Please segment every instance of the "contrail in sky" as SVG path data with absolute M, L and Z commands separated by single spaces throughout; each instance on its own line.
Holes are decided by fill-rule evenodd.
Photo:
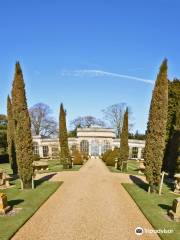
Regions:
M 149 84 L 154 84 L 154 81 L 149 79 L 142 78 L 134 76 L 122 74 L 116 73 L 105 71 L 93 69 L 80 69 L 82 70 L 65 71 L 62 74 L 62 75 L 67 76 L 73 76 L 78 77 L 85 76 L 98 77 L 109 76 L 119 78 L 124 78 L 137 81 L 142 82 Z

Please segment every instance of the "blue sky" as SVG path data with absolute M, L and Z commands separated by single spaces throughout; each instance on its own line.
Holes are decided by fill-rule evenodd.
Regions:
M 6 113 L 6 98 L 11 89 L 15 61 L 19 60 L 23 70 L 27 93 L 28 107 L 40 101 L 47 104 L 53 109 L 53 115 L 58 119 L 59 103 L 63 102 L 67 111 L 68 124 L 74 118 L 81 115 L 92 115 L 98 117 L 102 117 L 101 109 L 109 105 L 120 102 L 126 102 L 131 108 L 133 112 L 134 130 L 144 131 L 146 126 L 153 84 L 148 82 L 142 82 L 132 78 L 128 78 L 113 74 L 126 75 L 154 81 L 160 65 L 165 56 L 169 61 L 169 78 L 180 77 L 180 34 L 179 29 L 180 23 L 179 16 L 180 2 L 176 0 L 153 0 L 149 1 L 141 0 L 89 0 L 85 1 L 81 0 L 37 0 L 26 1 L 20 0 L 1 1 L 0 12 L 0 113 Z

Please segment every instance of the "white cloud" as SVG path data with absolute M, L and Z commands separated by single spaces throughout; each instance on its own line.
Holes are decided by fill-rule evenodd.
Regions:
M 65 71 L 62 72 L 62 76 L 69 76 L 80 77 L 85 76 L 96 77 L 111 76 L 109 77 L 123 78 L 131 80 L 133 80 L 146 83 L 149 84 L 154 84 L 154 81 L 149 79 L 142 78 L 134 76 L 121 74 L 117 73 L 109 72 L 100 70 L 92 69 L 80 69 L 82 70 Z

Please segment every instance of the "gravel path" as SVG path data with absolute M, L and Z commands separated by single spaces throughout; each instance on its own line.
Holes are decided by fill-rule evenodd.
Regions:
M 136 236 L 134 232 L 135 229 L 138 225 L 144 228 L 152 229 L 152 227 L 141 212 L 128 194 L 121 185 L 120 182 L 128 179 L 128 177 L 120 174 L 111 173 L 100 159 L 91 159 L 77 172 L 63 172 L 59 173 L 52 178 L 51 181 L 57 180 L 64 181 L 63 185 L 54 193 L 51 197 L 16 234 L 13 238 L 13 240 L 82 240 L 123 240 L 150 239 L 155 240 L 160 238 L 155 234 L 144 234 L 141 236 Z

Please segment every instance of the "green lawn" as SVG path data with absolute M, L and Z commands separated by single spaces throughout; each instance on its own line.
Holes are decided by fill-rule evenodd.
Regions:
M 127 172 L 123 172 L 124 173 L 136 175 L 141 175 L 143 174 L 138 174 L 138 169 L 139 163 L 135 160 L 128 160 L 128 170 Z M 110 171 L 112 172 L 121 173 L 121 172 L 118 168 L 117 170 L 114 166 L 107 166 Z
M 5 171 L 9 174 L 12 174 L 12 169 L 11 171 L 10 164 L 8 163 L 1 163 L 0 165 L 0 169 L 2 169 L 7 170 Z
M 48 163 L 49 170 L 45 172 L 53 172 L 68 171 L 77 171 L 83 166 L 81 165 L 74 165 L 73 168 L 69 169 L 63 169 L 63 166 L 59 164 L 59 160 L 49 160 Z
M 36 211 L 40 207 L 58 188 L 63 182 L 51 182 L 39 180 L 35 181 L 36 188 L 33 190 L 26 190 L 22 191 L 20 188 L 20 182 L 18 179 L 10 183 L 15 186 L 5 190 L 0 190 L 0 192 L 6 193 L 8 198 L 8 204 L 18 208 L 23 208 L 20 212 L 13 216 L 9 216 L 1 217 L 0 215 L 0 240 L 4 240 L 9 239 Z M 78 171 L 83 165 L 74 165 L 72 169 L 63 169 L 62 165 L 59 164 L 59 160 L 48 160 L 49 167 L 49 171 L 39 171 L 43 173 L 46 172 L 75 171 Z M 0 164 L 0 169 L 5 169 L 8 174 L 13 174 L 9 163 Z
M 151 224 L 155 229 L 173 229 L 175 233 L 167 234 L 160 234 L 161 239 L 166 240 L 179 240 L 180 238 L 180 223 L 175 222 L 168 219 L 167 214 L 167 210 L 171 208 L 173 199 L 178 197 L 178 195 L 172 194 L 170 188 L 166 185 L 164 183 L 163 190 L 163 194 L 160 196 L 156 194 L 148 194 L 147 192 L 147 188 L 148 188 L 147 184 L 143 184 L 143 183 L 138 185 L 134 184 L 122 183 L 124 187 L 134 200 L 143 213 Z
M 8 198 L 8 205 L 11 205 L 18 208 L 23 208 L 16 215 L 12 216 L 6 216 L 4 217 L 0 216 L 0 238 L 1 240 L 5 240 L 9 239 L 37 210 L 58 188 L 62 183 L 63 182 L 52 182 L 44 181 L 40 180 L 36 181 L 37 188 L 28 190 L 20 190 L 20 185 L 19 180 L 15 180 L 17 181 L 13 181 L 14 187 L 5 190 L 1 190 L 1 192 L 3 192 L 7 194 Z
M 49 160 L 48 162 L 49 170 L 45 171 L 38 171 L 42 173 L 49 172 L 53 172 L 68 171 L 77 171 L 83 166 L 81 165 L 74 165 L 73 168 L 69 169 L 63 169 L 63 166 L 59 164 L 59 160 Z M 0 169 L 5 169 L 9 175 L 10 173 L 11 175 L 12 171 L 10 167 L 10 164 L 8 163 L 2 163 L 4 164 L 0 164 Z

